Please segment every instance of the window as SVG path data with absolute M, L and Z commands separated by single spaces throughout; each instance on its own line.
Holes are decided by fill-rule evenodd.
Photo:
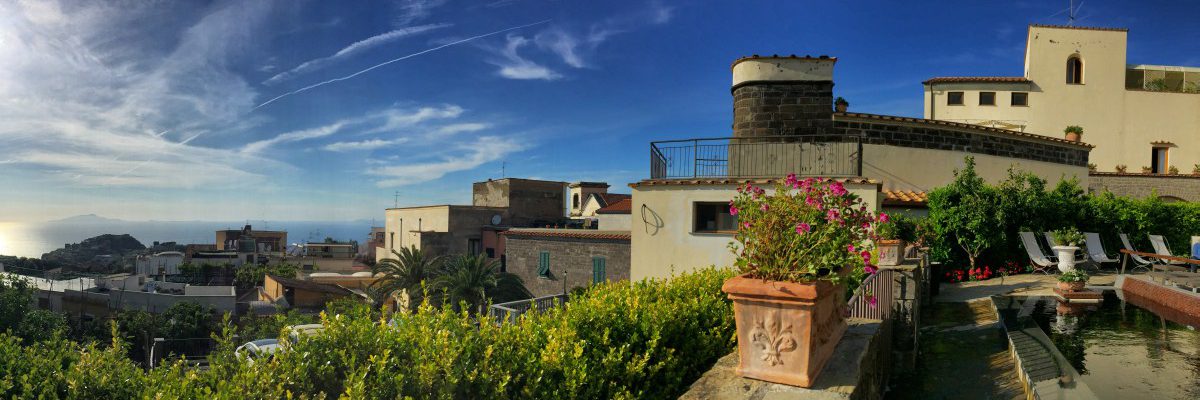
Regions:
M 487 247 L 489 248 L 485 248 L 485 253 L 488 259 L 489 258 L 495 258 L 495 249 L 491 247 Z
M 1028 93 L 1022 92 L 1012 92 L 1011 95 L 1011 106 L 1028 106 Z
M 947 105 L 964 105 L 964 92 L 947 92 Z
M 1066 72 L 1066 83 L 1071 84 L 1082 84 L 1083 66 L 1081 59 L 1078 55 L 1073 55 L 1067 59 Z
M 605 258 L 601 257 L 593 257 L 592 261 L 593 265 L 593 283 L 601 283 L 607 281 L 606 270 L 606 262 Z
M 574 194 L 573 197 L 573 208 L 578 209 L 580 206 L 580 199 L 579 194 Z
M 979 105 L 988 105 L 995 106 L 995 98 L 996 92 L 979 92 Z
M 468 255 L 472 256 L 476 256 L 480 253 L 481 245 L 481 239 L 475 238 L 470 238 L 467 243 L 468 251 Z
M 1152 153 L 1151 172 L 1157 174 L 1163 174 L 1167 173 L 1169 166 L 1168 147 L 1153 147 Z
M 709 233 L 733 233 L 737 228 L 737 221 L 736 217 L 730 214 L 728 203 L 703 203 L 699 202 L 694 204 L 694 232 Z
M 539 253 L 538 272 L 538 276 L 542 278 L 549 278 L 550 270 L 550 253 L 545 251 Z

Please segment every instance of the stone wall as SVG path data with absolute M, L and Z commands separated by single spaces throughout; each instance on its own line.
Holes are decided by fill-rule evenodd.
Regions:
M 788 135 L 806 135 L 830 133 L 832 108 L 832 81 L 777 81 L 768 83 L 762 82 L 747 82 L 733 88 L 734 106 L 733 131 L 735 137 L 746 137 Z
M 620 280 L 628 280 L 630 275 L 630 243 L 628 239 L 604 239 L 515 235 L 505 234 L 506 271 L 520 276 L 524 281 L 525 285 L 535 297 L 557 294 L 564 292 L 563 272 L 566 271 L 566 290 L 576 287 L 586 287 L 593 283 L 593 257 L 605 257 L 606 278 L 611 281 Z M 540 252 L 550 252 L 550 273 L 548 277 L 539 277 L 538 272 Z
M 1110 192 L 1117 195 L 1142 198 L 1154 195 L 1167 200 L 1195 202 L 1200 201 L 1200 175 L 1176 175 L 1094 172 L 1089 174 L 1088 192 L 1095 193 Z
M 510 178 L 473 183 L 473 206 L 508 207 L 511 220 L 502 222 L 503 225 L 528 226 L 535 223 L 554 224 L 565 218 L 567 204 L 565 199 L 566 183 L 562 182 Z
M 867 114 L 839 114 L 834 117 L 833 125 L 835 133 L 861 137 L 865 145 L 869 144 L 973 153 L 1078 166 L 1087 166 L 1090 147 L 1053 138 L 969 125 L 900 117 L 879 116 Z

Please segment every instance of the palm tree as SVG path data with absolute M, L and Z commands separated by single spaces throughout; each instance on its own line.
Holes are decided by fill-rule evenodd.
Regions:
M 460 303 L 465 301 L 470 310 L 481 313 L 489 300 L 497 303 L 531 298 L 531 294 L 525 287 L 522 279 L 516 275 L 505 272 L 500 272 L 496 261 L 482 256 L 459 255 L 446 262 L 431 285 L 434 290 L 444 293 L 444 300 L 458 309 Z
M 392 251 L 395 257 L 381 260 L 372 268 L 372 272 L 378 274 L 383 273 L 382 277 L 372 284 L 372 292 L 383 295 L 375 298 L 376 305 L 381 305 L 382 301 L 398 291 L 403 291 L 408 297 L 408 307 L 410 311 L 415 311 L 424 298 L 423 282 L 431 280 L 442 262 L 442 257 L 436 256 L 428 256 L 413 246 Z

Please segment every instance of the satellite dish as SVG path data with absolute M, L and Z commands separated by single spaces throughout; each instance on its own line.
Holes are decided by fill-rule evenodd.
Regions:
M 497 214 L 492 216 L 491 220 L 491 224 L 494 225 L 498 225 L 501 223 L 502 219 L 501 215 Z

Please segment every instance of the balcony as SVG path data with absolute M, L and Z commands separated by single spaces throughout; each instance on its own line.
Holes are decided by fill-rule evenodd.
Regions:
M 740 178 L 760 178 L 781 177 L 791 173 L 803 176 L 836 177 L 859 177 L 862 171 L 862 142 L 860 137 L 843 135 L 806 135 L 802 136 L 767 136 L 736 138 L 716 138 L 661 141 L 651 143 L 651 179 Z

